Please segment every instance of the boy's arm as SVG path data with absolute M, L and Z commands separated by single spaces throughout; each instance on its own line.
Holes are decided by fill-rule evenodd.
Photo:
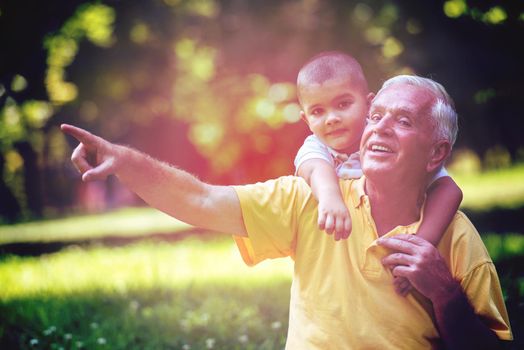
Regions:
M 241 213 L 239 200 L 234 189 L 227 186 L 214 186 L 204 183 L 188 173 L 152 158 L 142 153 L 127 147 L 113 144 L 80 128 L 64 124 L 61 128 L 64 132 L 76 138 L 81 143 L 74 151 L 71 159 L 82 175 L 83 181 L 102 180 L 113 173 L 131 190 L 141 197 L 151 206 L 187 223 L 216 231 L 245 236 L 246 232 Z
M 318 212 L 318 224 L 320 229 L 324 230 L 329 234 L 334 233 L 335 240 L 344 239 L 348 237 L 351 231 L 351 223 L 348 210 L 343 200 L 338 178 L 333 167 L 329 163 L 322 159 L 308 159 L 301 164 L 296 173 L 307 181 L 310 186 L 315 197 L 319 201 Z
M 436 247 L 457 211 L 462 200 L 462 192 L 450 176 L 442 176 L 433 182 L 427 190 L 427 197 L 424 209 L 423 219 L 419 227 L 418 236 L 423 238 Z M 394 287 L 397 293 L 405 297 L 412 288 L 411 284 L 405 277 L 396 277 L 394 280 Z
M 459 207 L 463 196 L 462 192 L 458 186 L 450 176 L 443 176 L 434 181 L 427 190 L 427 197 L 423 215 L 423 219 L 418 231 L 418 235 L 428 241 L 435 246 L 437 246 L 444 233 L 451 222 Z

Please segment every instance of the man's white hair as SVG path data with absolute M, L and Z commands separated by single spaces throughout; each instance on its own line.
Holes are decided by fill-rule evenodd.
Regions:
M 427 89 L 436 96 L 436 101 L 431 110 L 431 118 L 435 126 L 434 135 L 437 140 L 448 140 L 452 147 L 455 142 L 458 131 L 458 118 L 453 101 L 443 86 L 429 78 L 425 78 L 413 75 L 398 75 L 384 82 L 378 94 L 384 89 L 395 84 L 405 84 L 422 87 Z

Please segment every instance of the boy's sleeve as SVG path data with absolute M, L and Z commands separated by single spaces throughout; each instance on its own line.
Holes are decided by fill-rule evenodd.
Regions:
M 298 221 L 305 205 L 311 195 L 311 191 L 303 179 L 295 177 L 288 176 L 258 184 L 234 187 L 240 202 L 244 222 L 248 236 L 244 237 L 233 236 L 242 257 L 247 265 L 254 265 L 265 259 L 290 256 L 294 258 L 294 253 L 298 228 Z
M 438 179 L 442 177 L 450 176 L 445 167 L 443 165 L 438 172 L 435 175 L 432 179 L 430 184 L 434 182 Z
M 327 147 L 314 135 L 310 135 L 305 139 L 304 143 L 298 151 L 294 161 L 295 169 L 295 176 L 299 168 L 304 162 L 310 159 L 322 159 L 326 161 L 331 165 L 334 166 L 334 161 Z

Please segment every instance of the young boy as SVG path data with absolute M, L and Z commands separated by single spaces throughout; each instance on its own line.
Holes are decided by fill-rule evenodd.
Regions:
M 307 138 L 297 154 L 295 161 L 296 173 L 307 181 L 319 203 L 318 212 L 318 226 L 329 234 L 334 233 L 335 240 L 348 237 L 351 230 L 351 221 L 339 187 L 339 178 L 357 178 L 362 175 L 358 153 L 362 134 L 366 123 L 366 117 L 374 94 L 369 92 L 367 83 L 360 65 L 353 57 L 339 52 L 324 52 L 314 57 L 303 66 L 298 75 L 297 82 L 298 98 L 302 108 L 301 117 L 308 125 L 313 134 Z M 450 223 L 458 208 L 462 199 L 462 192 L 444 169 L 440 170 L 427 190 L 427 198 L 418 235 L 436 246 Z M 395 279 L 395 288 L 399 294 L 406 295 L 412 287 L 406 279 Z

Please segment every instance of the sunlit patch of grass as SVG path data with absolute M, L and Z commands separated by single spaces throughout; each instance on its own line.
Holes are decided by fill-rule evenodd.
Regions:
M 64 242 L 98 238 L 108 236 L 122 236 L 126 237 L 139 236 L 151 233 L 169 233 L 187 230 L 190 226 L 152 208 L 126 208 L 103 214 L 81 216 L 59 219 L 0 226 L 0 244 L 24 242 L 48 242 L 57 241 Z
M 524 165 L 518 165 L 510 168 L 490 171 L 477 174 L 452 174 L 453 178 L 463 191 L 464 197 L 462 207 L 475 210 L 488 210 L 494 207 L 500 207 L 513 208 L 524 205 Z
M 177 244 L 146 242 L 121 247 L 111 248 L 103 246 L 93 246 L 88 249 L 71 246 L 58 253 L 36 257 L 24 258 L 13 256 L 5 258 L 0 264 L 0 300 L 5 300 L 42 294 L 59 296 L 92 291 L 112 292 L 122 294 L 142 288 L 175 288 L 187 286 L 191 284 L 233 282 L 238 285 L 281 279 L 291 280 L 291 262 L 283 259 L 267 262 L 253 268 L 245 267 L 230 237 L 220 237 L 210 241 L 203 241 L 196 238 L 187 239 Z
M 244 265 L 230 237 L 219 236 L 213 239 L 201 240 L 196 237 L 172 243 L 147 241 L 126 246 L 113 248 L 95 245 L 82 248 L 73 246 L 57 253 L 35 257 L 6 256 L 0 263 L 0 348 L 39 349 L 65 348 L 114 349 L 274 349 L 283 348 L 286 335 L 292 263 L 285 259 L 265 262 L 252 269 Z

